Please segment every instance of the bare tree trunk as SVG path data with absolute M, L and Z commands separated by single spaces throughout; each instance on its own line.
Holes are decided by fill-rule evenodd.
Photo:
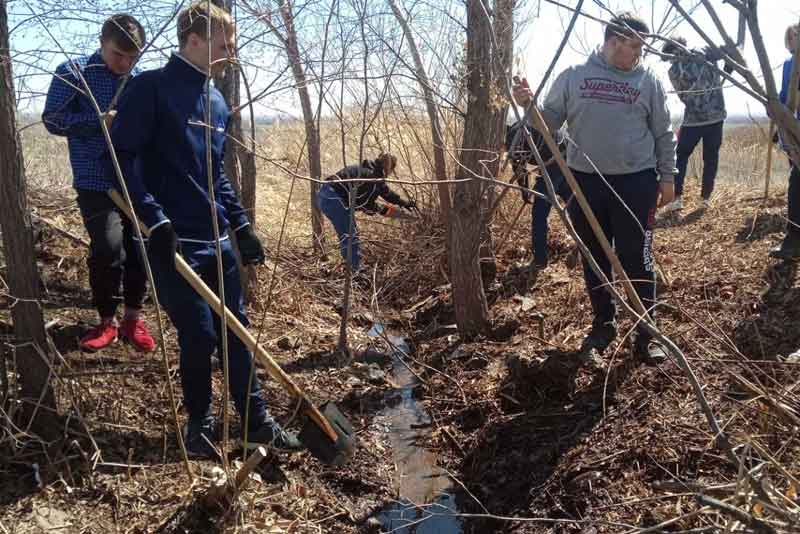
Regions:
M 494 103 L 490 108 L 487 120 L 491 128 L 487 133 L 486 141 L 491 151 L 497 154 L 501 154 L 508 106 L 504 96 L 506 79 L 510 78 L 513 59 L 513 11 L 515 0 L 494 0 L 492 32 L 497 46 L 496 52 L 492 57 L 494 64 L 490 65 L 493 78 L 491 99 Z M 481 244 L 479 249 L 481 272 L 485 287 L 495 279 L 497 271 L 496 260 L 491 226 L 495 196 L 495 188 L 489 188 L 486 196 L 483 200 L 481 210 L 483 217 Z M 490 176 L 497 177 L 500 171 L 499 158 L 485 158 L 486 171 Z M 489 19 L 487 0 L 482 1 L 487 11 L 483 13 L 484 18 Z
M 226 149 L 224 165 L 225 173 L 238 193 L 253 228 L 257 227 L 255 204 L 255 191 L 256 175 L 255 156 L 252 150 L 248 149 L 249 144 L 243 133 L 241 113 L 239 108 L 241 101 L 241 72 L 238 66 L 232 64 L 227 66 L 222 75 L 214 79 L 215 86 L 219 89 L 232 112 L 227 132 L 230 138 L 226 143 Z M 250 302 L 257 283 L 257 275 L 255 266 L 245 266 L 240 264 L 241 282 L 245 302 Z M 212 0 L 215 4 L 232 13 L 235 0 Z
M 14 90 L 10 56 L 6 0 L 0 0 L 0 226 L 2 230 L 5 258 L 7 265 L 7 279 L 11 296 L 16 299 L 11 311 L 16 341 L 21 345 L 17 350 L 17 370 L 21 378 L 20 399 L 23 406 L 24 426 L 32 418 L 31 429 L 48 442 L 59 436 L 59 425 L 54 422 L 56 411 L 55 397 L 50 380 L 50 367 L 47 358 L 47 342 L 42 311 L 40 305 L 40 278 L 35 259 L 32 224 L 27 203 L 27 193 L 21 144 L 16 126 Z
M 414 37 L 405 18 L 397 4 L 397 0 L 389 0 L 390 6 L 405 35 L 415 66 L 415 75 L 425 98 L 427 112 L 430 122 L 434 163 L 435 179 L 441 182 L 437 185 L 441 214 L 441 220 L 446 229 L 449 225 L 450 213 L 452 207 L 449 185 L 443 182 L 447 180 L 447 174 L 444 147 L 444 141 L 440 124 L 439 115 L 430 80 L 427 74 Z
M 291 67 L 301 105 L 306 133 L 308 152 L 308 164 L 310 177 L 315 180 L 320 180 L 322 176 L 320 142 L 319 133 L 316 127 L 305 73 L 298 45 L 296 32 L 294 24 L 294 16 L 291 3 L 283 1 L 280 8 L 280 12 L 286 31 L 286 36 L 281 36 Z M 313 245 L 315 252 L 321 252 L 323 248 L 322 218 L 316 200 L 319 184 L 312 181 L 310 187 L 311 218 L 313 238 Z
M 497 164 L 488 165 L 486 160 L 491 160 L 489 152 L 496 152 L 499 135 L 495 106 L 493 102 L 494 82 L 491 48 L 492 26 L 481 0 L 469 0 L 467 4 L 467 41 L 468 103 L 460 161 L 461 165 L 457 174 L 458 179 L 472 178 L 476 175 L 489 178 L 494 176 Z M 477 178 L 464 182 L 458 182 L 455 187 L 450 240 L 450 254 L 451 276 L 456 322 L 462 335 L 469 336 L 485 331 L 489 328 L 488 306 L 482 282 L 479 255 L 485 224 L 481 211 L 484 203 L 485 183 Z

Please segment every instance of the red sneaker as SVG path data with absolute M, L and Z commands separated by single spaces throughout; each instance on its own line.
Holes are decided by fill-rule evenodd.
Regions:
M 152 352 L 155 348 L 156 344 L 153 338 L 149 332 L 143 320 L 139 319 L 126 319 L 121 322 L 119 330 L 121 336 L 133 345 L 135 349 L 141 352 Z
M 103 349 L 117 341 L 118 337 L 118 328 L 114 322 L 103 322 L 90 330 L 80 341 L 80 346 L 82 350 L 93 352 Z

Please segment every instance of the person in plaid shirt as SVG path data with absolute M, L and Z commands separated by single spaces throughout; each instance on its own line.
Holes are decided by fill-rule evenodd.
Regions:
M 146 290 L 146 276 L 137 251 L 131 224 L 115 207 L 106 192 L 116 184 L 115 176 L 107 174 L 102 158 L 107 146 L 99 120 L 110 126 L 117 111 L 109 109 L 115 94 L 125 78 L 129 76 L 145 42 L 145 30 L 135 18 L 127 14 L 115 14 L 102 25 L 99 49 L 93 54 L 66 61 L 58 67 L 49 88 L 42 117 L 46 129 L 52 134 L 67 137 L 74 189 L 77 193 L 77 202 L 90 240 L 89 275 L 94 304 L 99 313 L 100 323 L 89 331 L 80 342 L 81 348 L 88 351 L 97 351 L 113 343 L 121 336 L 141 352 L 151 352 L 156 346 L 140 315 Z M 124 300 L 125 308 L 122 323 L 117 322 L 116 313 L 119 300 Z M 88 94 L 96 100 L 104 114 L 99 118 Z

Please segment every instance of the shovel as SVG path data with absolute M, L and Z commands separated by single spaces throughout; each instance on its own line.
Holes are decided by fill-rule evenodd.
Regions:
M 295 382 L 289 377 L 228 308 L 222 305 L 218 297 L 189 266 L 180 254 L 175 254 L 175 265 L 177 270 L 219 316 L 224 312 L 228 328 L 249 348 L 271 377 L 282 385 L 300 404 L 300 409 L 309 417 L 298 437 L 314 456 L 324 463 L 332 465 L 341 465 L 351 457 L 356 447 L 356 439 L 354 430 L 351 424 L 333 403 L 327 402 L 318 409 Z M 111 189 L 107 192 L 112 200 L 129 218 L 133 218 L 128 206 L 117 190 Z M 149 235 L 149 230 L 140 223 L 142 234 Z

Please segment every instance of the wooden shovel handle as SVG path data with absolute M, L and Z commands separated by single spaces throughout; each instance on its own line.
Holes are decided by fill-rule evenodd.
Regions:
M 283 370 L 258 342 L 247 329 L 228 308 L 222 305 L 219 298 L 192 269 L 180 255 L 175 254 L 175 268 L 220 317 L 224 312 L 228 327 L 253 353 L 271 377 L 280 383 L 292 395 L 301 400 L 303 410 L 328 436 L 335 444 L 338 440 L 338 435 L 324 416 L 299 387 Z M 116 190 L 112 189 L 107 192 L 112 200 L 127 216 L 133 220 L 132 214 L 127 204 Z M 149 230 L 139 220 L 139 225 L 143 234 L 149 235 Z

